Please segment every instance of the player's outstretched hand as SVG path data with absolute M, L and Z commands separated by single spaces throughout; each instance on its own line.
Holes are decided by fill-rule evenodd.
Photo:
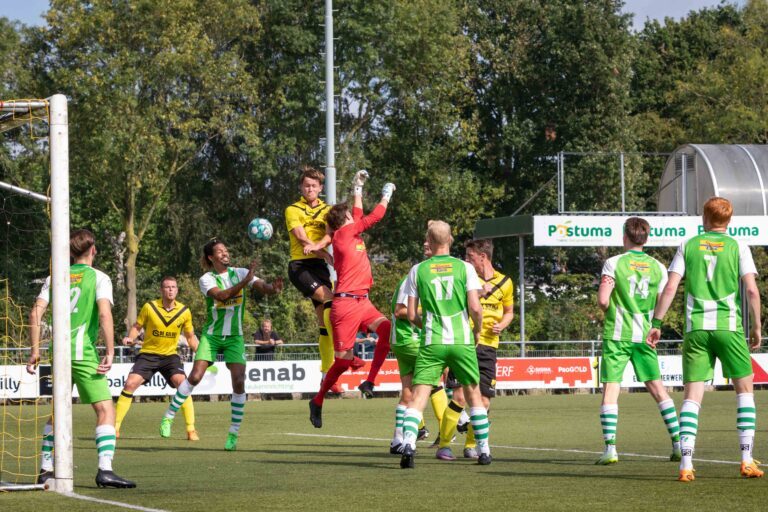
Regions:
M 384 199 L 391 202 L 391 198 L 396 188 L 395 184 L 391 183 L 387 183 L 383 186 L 382 193 L 382 199 Z
M 123 345 L 130 346 L 134 345 L 135 341 L 129 336 L 125 336 L 122 341 Z
M 283 278 L 281 277 L 277 277 L 272 283 L 272 288 L 275 294 L 278 294 L 282 292 L 284 284 Z
M 646 338 L 646 342 L 650 347 L 655 349 L 658 342 L 659 342 L 661 335 L 660 329 L 656 328 L 651 328 Z
M 34 354 L 29 357 L 26 367 L 26 372 L 33 375 L 36 374 L 36 369 L 39 363 L 40 358 L 39 354 Z
M 754 350 L 759 348 L 761 344 L 761 330 L 759 324 L 751 327 L 749 335 L 750 340 L 750 348 Z
M 357 171 L 353 178 L 353 186 L 358 187 L 363 187 L 366 181 L 369 177 L 369 173 L 364 169 Z

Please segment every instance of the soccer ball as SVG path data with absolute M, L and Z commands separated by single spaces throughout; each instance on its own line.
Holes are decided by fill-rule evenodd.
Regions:
M 255 218 L 250 223 L 248 227 L 248 237 L 253 242 L 261 242 L 268 241 L 271 237 L 273 233 L 273 228 L 270 222 L 263 218 Z

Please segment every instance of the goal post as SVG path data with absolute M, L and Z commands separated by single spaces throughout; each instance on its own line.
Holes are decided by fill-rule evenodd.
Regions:
M 28 123 L 33 119 L 32 112 L 47 111 L 50 170 L 50 198 L 43 194 L 0 182 L 0 187 L 32 198 L 50 203 L 51 231 L 51 297 L 53 364 L 53 406 L 55 413 L 54 438 L 54 479 L 48 481 L 46 485 L 50 489 L 65 493 L 73 491 L 73 453 L 71 363 L 69 297 L 70 284 L 69 273 L 70 258 L 69 245 L 70 216 L 69 207 L 69 167 L 67 98 L 61 94 L 56 94 L 47 99 L 0 101 L 0 132 L 5 132 Z M 41 488 L 36 485 L 23 485 L 18 488 Z

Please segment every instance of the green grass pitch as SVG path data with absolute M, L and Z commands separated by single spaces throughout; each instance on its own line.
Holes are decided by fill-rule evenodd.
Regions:
M 618 436 L 619 464 L 607 468 L 592 465 L 603 449 L 598 414 L 600 395 L 572 395 L 503 397 L 493 400 L 491 434 L 494 460 L 491 466 L 481 467 L 462 459 L 452 463 L 436 460 L 430 445 L 438 428 L 430 409 L 425 416 L 432 435 L 428 442 L 420 443 L 415 470 L 400 470 L 398 457 L 387 454 L 396 401 L 388 398 L 369 400 L 327 400 L 324 409 L 324 429 L 313 429 L 309 423 L 307 401 L 248 402 L 237 451 L 232 453 L 222 450 L 229 421 L 229 402 L 196 403 L 197 424 L 202 440 L 194 444 L 185 440 L 183 416 L 177 416 L 172 439 L 162 439 L 156 434 L 165 403 L 134 404 L 123 425 L 114 466 L 117 473 L 138 482 L 137 490 L 102 490 L 95 488 L 96 457 L 92 437 L 94 416 L 89 406 L 75 405 L 75 493 L 155 509 L 190 512 L 257 510 L 325 511 L 330 510 L 410 511 L 475 510 L 609 511 L 636 510 L 764 510 L 768 497 L 768 479 L 746 480 L 739 477 L 739 450 L 735 424 L 735 397 L 733 392 L 708 392 L 702 408 L 697 452 L 697 480 L 690 484 L 676 483 L 677 464 L 666 460 L 670 452 L 669 440 L 655 405 L 646 392 L 621 395 Z M 39 492 L 0 493 L 0 509 L 6 511 L 100 511 L 125 509 Z M 768 436 L 760 421 L 768 410 L 768 393 L 757 391 L 758 423 L 755 456 L 768 456 Z M 678 407 L 683 399 L 677 393 L 673 396 Z M 455 444 L 455 453 L 461 455 L 461 445 Z

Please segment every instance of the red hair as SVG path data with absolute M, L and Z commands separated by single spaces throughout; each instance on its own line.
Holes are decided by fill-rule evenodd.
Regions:
M 703 219 L 705 224 L 710 226 L 721 227 L 727 226 L 731 219 L 733 212 L 733 208 L 731 202 L 725 198 L 714 196 L 707 200 L 704 205 L 703 214 Z

